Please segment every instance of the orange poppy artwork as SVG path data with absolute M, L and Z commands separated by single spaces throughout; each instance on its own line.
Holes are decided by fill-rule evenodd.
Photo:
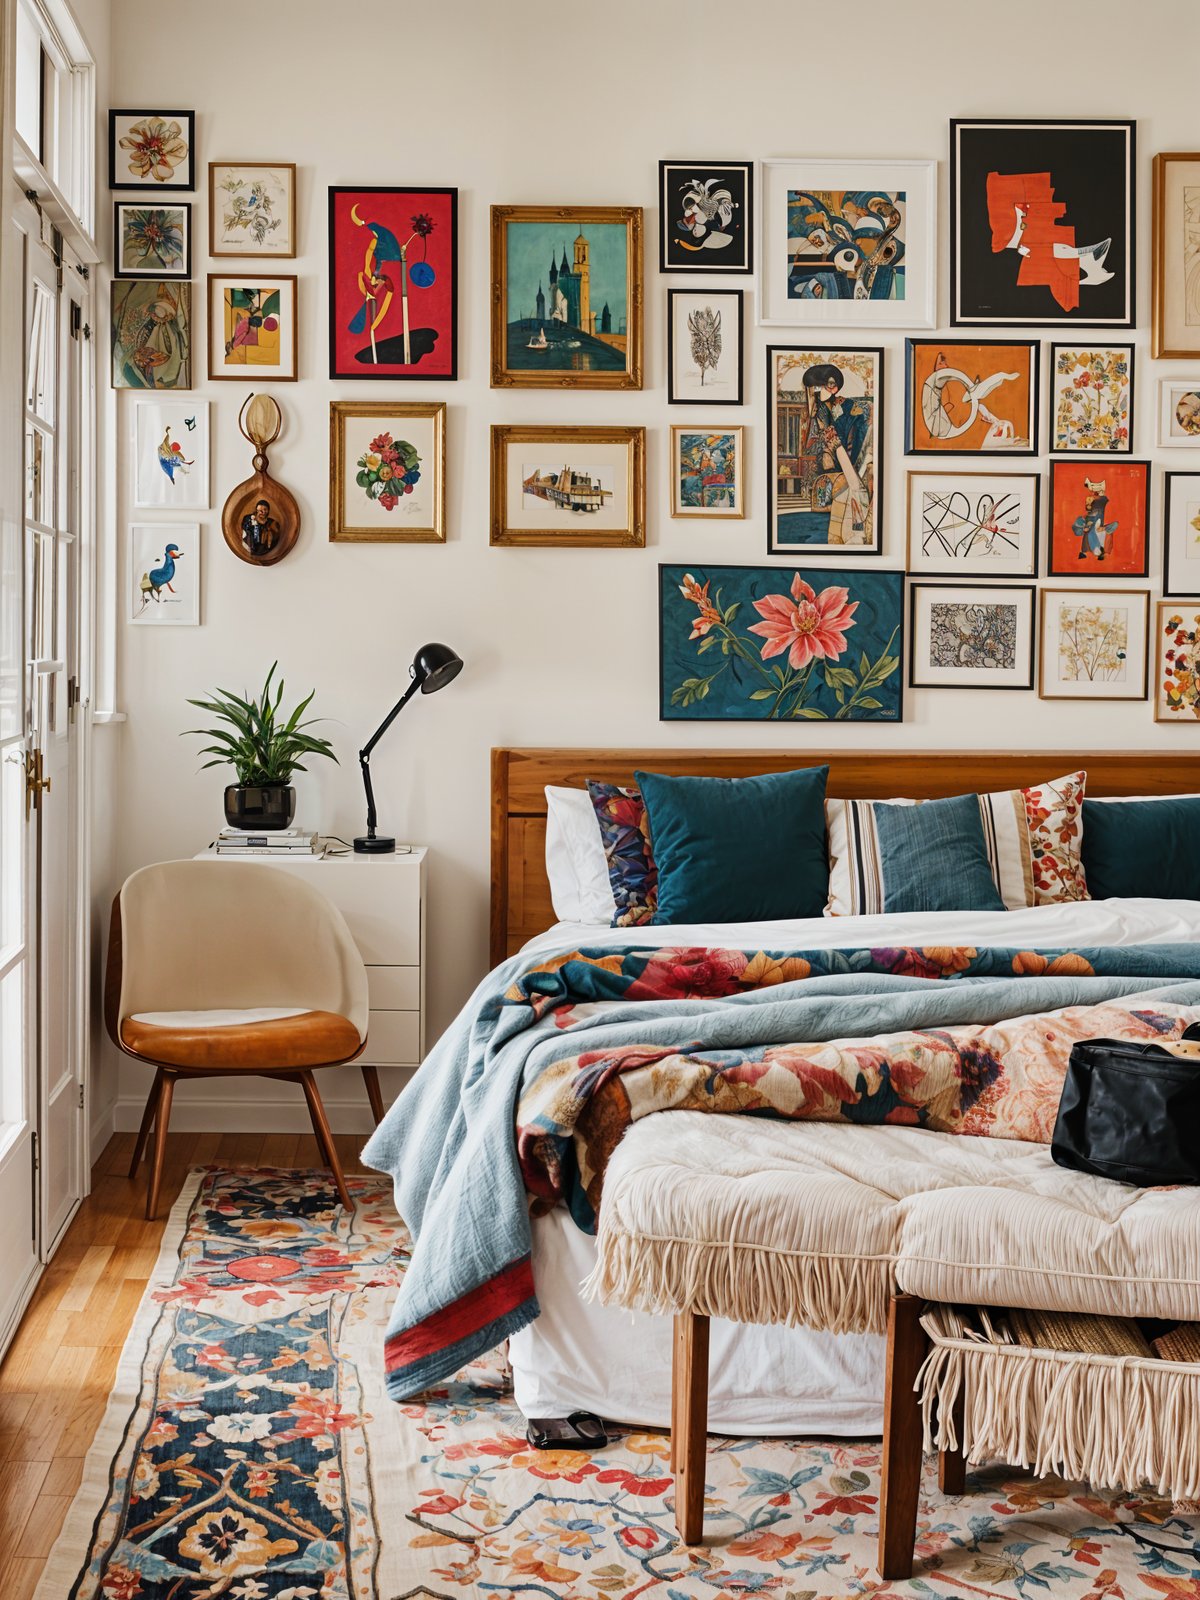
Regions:
M 988 341 L 911 339 L 907 342 L 906 449 L 909 454 L 1030 455 L 1037 454 L 1038 379 L 1039 347 L 1036 341 Z

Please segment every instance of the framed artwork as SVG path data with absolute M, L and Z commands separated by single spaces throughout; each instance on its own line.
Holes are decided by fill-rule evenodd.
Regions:
M 753 161 L 703 162 L 659 161 L 660 194 L 659 201 L 660 270 L 664 273 L 749 273 L 753 266 Z
M 192 384 L 191 284 L 179 280 L 114 280 L 111 285 L 112 384 L 114 388 L 143 389 L 189 389 Z
M 671 431 L 672 517 L 741 518 L 745 517 L 744 430 L 741 426 L 717 426 L 706 428 L 673 425 Z
M 641 427 L 541 426 L 493 426 L 491 432 L 491 515 L 490 542 L 493 546 L 640 547 L 645 545 L 645 429 Z
M 671 290 L 667 292 L 668 366 L 668 404 L 695 404 L 700 405 L 743 404 L 744 367 L 744 293 L 740 290 Z
M 1164 543 L 1162 592 L 1164 596 L 1200 596 L 1200 471 L 1194 472 L 1169 472 L 1164 475 Z
M 1040 344 L 1036 341 L 911 340 L 906 341 L 906 450 L 908 454 L 1011 455 L 1037 455 L 1039 368 Z
M 1159 385 L 1160 397 L 1159 446 L 1200 449 L 1200 375 L 1193 378 L 1176 379 L 1172 378 L 1160 379 Z
M 1034 586 L 995 586 L 921 582 L 910 584 L 910 687 L 1031 690 L 1034 686 Z
M 1135 123 L 1127 121 L 1082 119 L 953 119 L 950 124 L 951 322 L 955 325 L 1080 325 L 1132 328 L 1135 321 L 1134 227 L 1135 207 Z
M 879 348 L 808 348 L 771 346 L 767 349 L 768 481 L 768 552 L 782 554 L 829 552 L 850 555 L 881 553 L 881 496 L 883 481 L 883 350 Z
M 1038 565 L 1040 476 L 1037 472 L 993 473 L 984 471 L 946 472 L 924 470 L 907 473 L 907 569 L 910 574 L 962 578 L 1005 578 L 1037 575 Z
M 177 277 L 187 279 L 191 272 L 191 204 L 186 202 L 167 205 L 119 200 L 114 202 L 114 276 L 120 278 L 145 277 L 164 278 Z
M 200 576 L 200 529 L 197 524 L 177 523 L 133 523 L 130 528 L 129 591 L 129 620 L 137 626 L 198 625 L 200 620 L 199 596 Z
M 208 280 L 209 379 L 263 382 L 291 382 L 297 380 L 298 294 L 296 276 L 263 276 L 243 274 L 209 274 Z
M 1184 359 L 1200 355 L 1200 153 L 1163 153 L 1154 156 L 1152 222 L 1153 251 L 1151 355 L 1156 358 Z
M 134 406 L 134 506 L 138 509 L 207 509 L 210 504 L 209 443 L 209 402 L 191 399 L 139 399 Z
M 1194 727 L 1200 719 L 1200 673 L 1197 669 L 1197 651 L 1200 646 L 1200 602 L 1163 601 L 1156 608 L 1155 667 L 1155 722 L 1182 722 Z
M 360 542 L 444 542 L 446 537 L 445 508 L 445 402 L 335 401 L 330 403 L 330 540 Z
M 208 167 L 210 256 L 217 257 L 233 256 L 291 258 L 296 256 L 295 187 L 296 168 L 294 163 L 224 162 L 210 162 Z
M 805 566 L 707 566 L 660 565 L 660 719 L 711 721 L 790 720 L 900 721 L 902 712 L 903 573 L 859 568 L 849 572 Z
M 194 189 L 194 111 L 146 111 L 109 109 L 109 189 L 114 190 L 173 188 L 188 191 Z
M 1051 397 L 1051 452 L 1061 454 L 1128 454 L 1132 451 L 1133 425 L 1133 380 L 1134 348 L 1131 344 L 1078 346 L 1052 343 L 1050 347 Z
M 457 378 L 458 328 L 457 188 L 330 187 L 328 201 L 330 378 L 453 380 Z
M 1039 697 L 1043 699 L 1082 699 L 1106 701 L 1147 699 L 1147 643 L 1150 603 L 1149 592 L 1132 590 L 1042 589 L 1041 594 L 1041 661 Z
M 844 327 L 867 330 L 885 327 L 933 327 L 936 320 L 936 161 L 811 159 L 763 161 L 760 195 L 759 319 L 763 324 Z
M 642 210 L 638 207 L 492 206 L 491 211 L 491 383 L 493 387 L 636 389 L 642 388 Z
M 1147 575 L 1149 562 L 1150 462 L 1144 461 L 1050 462 L 1050 498 L 1048 575 L 1080 577 L 1087 579 Z

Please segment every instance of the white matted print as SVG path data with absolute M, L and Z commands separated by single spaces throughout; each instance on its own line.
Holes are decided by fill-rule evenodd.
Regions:
M 1016 473 L 913 471 L 908 473 L 908 569 L 911 574 L 983 578 L 1035 576 L 1037 571 L 1040 474 Z
M 441 542 L 446 538 L 444 502 L 445 462 L 445 402 L 331 402 L 330 469 L 330 539 Z
M 209 402 L 202 400 L 169 400 L 148 399 L 136 401 L 134 413 L 134 506 L 139 509 L 207 509 L 210 504 L 209 440 Z
M 216 162 L 209 164 L 210 254 L 215 257 L 242 256 L 288 258 L 295 257 L 295 164 Z
M 1042 699 L 1081 699 L 1101 701 L 1146 700 L 1148 691 L 1147 658 L 1150 597 L 1147 591 L 1123 590 L 1045 589 L 1041 591 L 1041 665 L 1039 694 Z
M 741 290 L 673 290 L 668 290 L 668 404 L 743 404 L 743 376 L 744 296 Z
M 130 621 L 139 626 L 196 625 L 200 622 L 199 592 L 200 584 L 200 529 L 198 524 L 176 523 L 134 523 L 130 530 L 129 581 Z
M 1189 378 L 1165 378 L 1160 380 L 1159 390 L 1160 395 L 1159 446 L 1200 449 L 1200 375 Z
M 766 325 L 800 325 L 870 329 L 886 327 L 932 328 L 935 321 L 936 244 L 936 161 L 801 159 L 763 161 L 760 182 L 759 321 Z
M 1163 596 L 1200 596 L 1200 471 L 1194 472 L 1169 472 L 1164 475 L 1164 525 Z
M 1034 680 L 1034 587 L 915 583 L 910 586 L 911 625 L 910 686 L 986 689 L 1032 689 Z
M 296 381 L 297 375 L 298 287 L 295 275 L 263 276 L 242 274 L 208 276 L 209 352 L 209 379 L 249 382 Z
M 591 546 L 639 546 L 645 543 L 645 429 L 633 427 L 494 427 L 491 439 L 491 544 L 498 545 Z

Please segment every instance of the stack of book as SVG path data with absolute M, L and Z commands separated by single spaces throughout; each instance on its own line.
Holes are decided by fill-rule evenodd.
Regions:
M 310 855 L 319 852 L 318 836 L 315 832 L 293 827 L 288 829 L 257 832 L 227 827 L 221 829 L 214 848 L 218 854 L 278 856 Z

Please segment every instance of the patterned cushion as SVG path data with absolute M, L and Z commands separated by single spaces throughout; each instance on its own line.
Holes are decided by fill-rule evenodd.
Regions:
M 611 926 L 626 927 L 652 922 L 657 908 L 657 870 L 651 847 L 647 812 L 639 790 L 587 779 L 587 786 L 600 828 L 616 908 Z

